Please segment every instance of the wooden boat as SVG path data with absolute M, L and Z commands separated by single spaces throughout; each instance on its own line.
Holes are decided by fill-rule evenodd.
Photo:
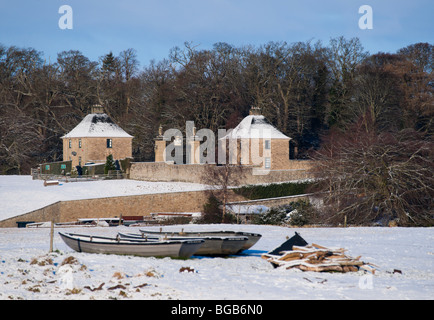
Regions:
M 190 237 L 196 238 L 207 237 L 247 237 L 248 239 L 244 244 L 240 250 L 240 252 L 246 250 L 250 248 L 259 241 L 262 236 L 262 234 L 239 231 L 209 231 L 205 230 L 201 231 L 195 231 L 185 232 L 182 230 L 179 232 L 169 231 L 163 232 L 161 227 L 160 231 L 140 230 L 142 232 L 155 235 L 164 235 Z
M 248 232 L 240 231 L 205 231 L 200 234 L 205 234 L 208 236 L 225 236 L 223 237 L 230 236 L 238 236 L 247 237 L 248 239 L 241 249 L 240 252 L 246 250 L 250 248 L 258 242 L 262 236 L 261 234 Z M 189 234 L 193 233 L 195 232 L 189 232 Z
M 163 232 L 162 227 L 159 231 L 144 230 L 140 229 L 140 231 L 149 234 L 161 236 L 178 236 L 194 238 L 213 237 L 247 237 L 247 240 L 239 250 L 237 253 L 239 253 L 250 248 L 259 241 L 262 235 L 257 233 L 244 232 L 240 231 L 205 231 L 207 230 L 192 232 L 194 231 L 186 232 L 182 229 L 180 232 L 168 231 Z
M 203 245 L 196 251 L 195 255 L 218 256 L 227 255 L 231 255 L 236 254 L 241 251 L 243 247 L 248 240 L 248 238 L 244 236 L 200 236 L 194 237 L 177 235 L 157 234 L 153 234 L 145 232 L 141 232 L 141 234 L 123 233 L 118 233 L 121 238 L 137 239 L 166 240 L 171 240 L 175 241 L 179 240 L 196 239 L 200 239 L 204 240 Z
M 199 239 L 175 240 L 158 241 L 143 239 L 123 239 L 119 237 L 114 238 L 98 236 L 84 235 L 58 232 L 64 242 L 72 249 L 79 252 L 112 254 L 133 255 L 147 257 L 161 257 L 184 258 L 189 258 L 204 244 L 204 240 Z

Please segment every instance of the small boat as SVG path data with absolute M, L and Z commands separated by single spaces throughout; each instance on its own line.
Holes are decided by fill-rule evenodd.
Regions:
M 111 254 L 132 255 L 147 257 L 159 257 L 186 258 L 190 257 L 204 244 L 204 240 L 199 239 L 173 240 L 158 241 L 143 239 L 125 239 L 118 237 L 114 238 L 98 236 L 64 233 L 58 232 L 64 242 L 72 249 L 79 252 Z
M 241 249 L 240 252 L 246 250 L 250 248 L 258 242 L 262 236 L 261 234 L 248 232 L 240 231 L 206 231 L 201 234 L 205 233 L 208 236 L 225 236 L 223 237 L 230 236 L 238 236 L 247 237 L 248 239 Z
M 142 233 L 162 236 L 166 236 L 170 235 L 171 237 L 176 236 L 188 237 L 193 238 L 216 237 L 247 237 L 247 240 L 239 250 L 237 253 L 239 253 L 250 248 L 259 241 L 262 235 L 257 233 L 244 232 L 240 231 L 205 231 L 207 230 L 192 232 L 194 231 L 186 232 L 183 231 L 179 232 L 169 231 L 163 232 L 161 227 L 160 231 L 140 230 Z
M 194 255 L 211 256 L 215 256 L 232 255 L 236 254 L 242 250 L 242 248 L 248 240 L 248 238 L 243 236 L 201 236 L 196 237 L 173 235 L 166 235 L 168 234 L 161 235 L 153 234 L 149 234 L 145 232 L 141 232 L 141 234 L 125 233 L 117 233 L 121 238 L 130 239 L 144 239 L 156 241 L 161 240 L 169 240 L 173 241 L 186 240 L 203 240 L 204 242 L 202 246 L 198 249 Z

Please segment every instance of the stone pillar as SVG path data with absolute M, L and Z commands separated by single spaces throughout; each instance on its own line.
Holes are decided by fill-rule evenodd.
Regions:
M 160 125 L 159 129 L 159 133 L 157 137 L 154 139 L 155 143 L 154 151 L 155 155 L 155 162 L 164 162 L 165 160 L 165 155 L 166 141 L 164 141 L 163 137 L 162 126 Z
M 189 147 L 189 156 L 190 154 L 189 164 L 200 164 L 200 158 L 199 151 L 200 143 L 199 139 L 196 135 L 196 129 L 197 128 L 193 127 L 192 137 L 188 137 L 187 146 L 188 149 Z

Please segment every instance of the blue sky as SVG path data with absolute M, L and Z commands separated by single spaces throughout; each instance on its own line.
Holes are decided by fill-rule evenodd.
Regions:
M 370 53 L 382 52 L 394 52 L 398 49 L 417 42 L 425 42 L 434 43 L 434 0 L 426 0 L 252 0 L 86 0 L 0 0 L 0 44 L 8 46 L 31 47 L 43 52 L 47 60 L 55 61 L 58 53 L 64 50 L 79 50 L 86 56 L 93 60 L 111 51 L 116 55 L 123 50 L 130 48 L 136 49 L 141 66 L 147 66 L 151 59 L 158 61 L 169 56 L 169 50 L 175 46 L 183 46 L 184 41 L 191 41 L 203 49 L 207 49 L 217 42 L 226 42 L 235 46 L 264 44 L 270 41 L 285 41 L 289 43 L 300 41 L 320 40 L 326 45 L 331 37 L 344 36 L 348 38 L 359 37 L 363 45 Z M 57 24 L 61 16 L 58 12 L 61 5 L 69 5 L 73 10 L 73 30 L 61 30 Z M 373 10 L 373 30 L 361 30 L 358 24 L 359 18 L 363 15 L 358 12 L 361 5 L 370 5 Z

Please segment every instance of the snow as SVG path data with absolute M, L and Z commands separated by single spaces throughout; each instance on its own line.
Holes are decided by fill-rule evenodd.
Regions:
M 55 228 L 54 253 L 48 254 L 50 229 L 0 228 L 0 300 L 17 299 L 39 300 L 46 299 L 123 299 L 167 300 L 171 299 L 194 300 L 272 300 L 317 299 L 398 299 L 422 299 L 431 300 L 434 296 L 434 228 L 291 228 L 272 226 L 244 225 L 183 225 L 163 227 L 168 230 L 224 229 L 262 233 L 262 239 L 242 255 L 223 258 L 195 257 L 185 260 L 165 258 L 161 259 L 129 256 L 78 253 L 66 246 L 58 235 L 59 231 L 115 236 L 119 232 L 139 232 L 137 227 Z M 326 273 L 304 272 L 293 269 L 275 268 L 259 256 L 263 253 L 270 251 L 285 241 L 287 236 L 292 236 L 296 230 L 305 240 L 329 247 L 344 247 L 352 257 L 362 255 L 361 260 L 375 264 L 379 269 L 374 275 L 362 272 L 344 273 Z M 61 266 L 66 258 L 77 263 Z M 403 273 L 393 272 L 396 268 Z M 183 268 L 188 271 L 179 272 Z
M 259 214 L 267 212 L 269 209 L 269 207 L 262 205 L 227 205 L 227 209 L 236 214 Z
M 38 209 L 58 201 L 98 198 L 116 196 L 122 196 L 169 192 L 195 191 L 203 190 L 207 187 L 201 184 L 177 182 L 154 182 L 130 180 L 109 180 L 78 182 L 71 182 L 45 187 L 42 180 L 32 180 L 31 176 L 14 176 L 0 175 L 0 198 L 2 203 L 0 207 L 0 221 Z
M 96 114 L 95 113 L 86 115 L 84 119 L 72 130 L 61 138 L 71 138 L 94 137 L 121 138 L 132 138 L 132 136 L 127 133 L 110 119 L 107 114 Z
M 166 230 L 194 231 L 199 229 L 216 230 L 238 230 L 263 234 L 260 241 L 242 255 L 223 258 L 195 257 L 185 260 L 165 258 L 161 259 L 129 256 L 78 253 L 67 247 L 58 235 L 60 231 L 87 234 L 114 236 L 119 232 L 139 232 L 139 227 L 93 227 L 55 228 L 54 253 L 49 254 L 50 238 L 50 228 L 0 228 L 0 300 L 18 299 L 39 300 L 145 299 L 150 300 L 182 299 L 187 300 L 250 300 L 341 299 L 419 299 L 430 300 L 434 298 L 434 228 L 290 228 L 274 226 L 246 225 L 183 225 L 163 227 Z M 32 180 L 30 176 L 0 176 L 0 198 L 2 202 L 0 210 L 0 220 L 23 213 L 51 202 L 62 200 L 155 192 L 172 192 L 201 189 L 206 186 L 184 183 L 155 183 L 127 180 L 64 183 L 58 186 L 44 187 L 41 180 Z M 261 254 L 271 251 L 292 236 L 297 232 L 309 243 L 314 243 L 327 247 L 341 247 L 347 249 L 347 255 L 354 257 L 361 256 L 361 260 L 378 266 L 378 271 L 373 275 L 361 271 L 353 273 L 319 273 L 275 268 L 268 262 L 261 258 Z M 77 262 L 61 266 L 65 258 Z M 180 272 L 181 267 L 191 271 Z
M 249 115 L 244 118 L 235 128 L 228 132 L 229 133 L 220 139 L 251 139 L 291 139 L 285 135 L 272 125 L 268 121 L 264 116 L 260 115 Z

